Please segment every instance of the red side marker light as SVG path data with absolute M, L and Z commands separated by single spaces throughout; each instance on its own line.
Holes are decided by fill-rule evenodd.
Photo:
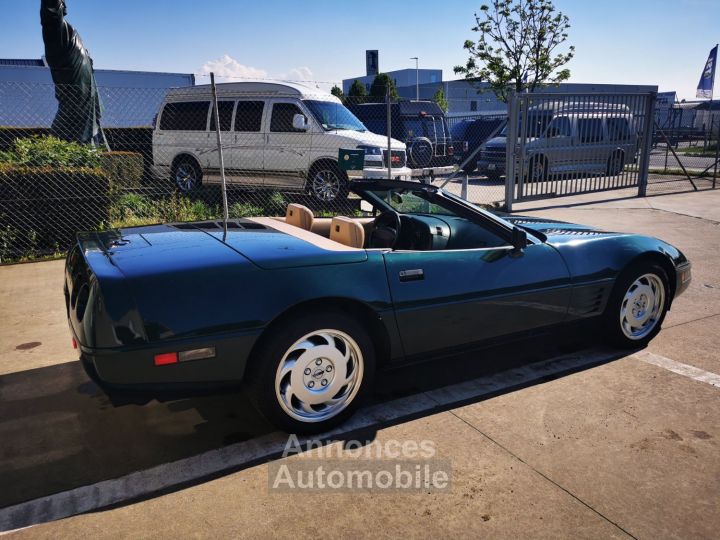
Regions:
M 72 341 L 72 345 L 73 349 L 77 349 L 78 347 L 78 345 L 76 340 L 73 336 Z
M 166 353 L 155 355 L 154 360 L 155 365 L 158 366 L 164 365 L 173 364 L 178 362 L 178 355 L 175 351 L 170 353 Z

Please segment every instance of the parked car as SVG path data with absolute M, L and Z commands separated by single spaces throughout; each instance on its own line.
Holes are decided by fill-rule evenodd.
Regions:
M 330 201 L 347 196 L 348 181 L 355 173 L 347 173 L 338 167 L 338 149 L 343 148 L 362 148 L 366 150 L 365 169 L 356 175 L 365 178 L 387 178 L 387 139 L 371 132 L 334 96 L 300 84 L 267 82 L 240 82 L 217 85 L 220 127 L 224 137 L 223 150 L 227 181 L 233 185 L 253 187 L 268 187 L 306 191 L 321 201 Z M 190 192 L 202 184 L 219 183 L 221 178 L 215 131 L 215 120 L 211 105 L 212 93 L 209 85 L 170 89 L 162 105 L 153 129 L 153 156 L 155 171 L 161 177 L 170 178 L 182 192 Z M 393 178 L 408 179 L 411 171 L 406 167 L 406 146 L 394 139 L 391 149 L 391 165 Z
M 415 176 L 421 176 L 445 174 L 454 171 L 454 147 L 444 113 L 437 103 L 430 101 L 403 101 L 391 104 L 391 136 L 407 144 L 408 166 L 413 169 Z M 349 108 L 372 132 L 387 136 L 387 104 L 350 104 Z
M 506 115 L 494 115 L 490 116 L 474 118 L 457 121 L 451 126 L 450 131 L 455 148 L 455 155 L 457 163 L 461 165 L 475 154 L 474 158 L 463 166 L 463 170 L 467 173 L 473 173 L 477 168 L 477 152 L 478 148 L 495 134 L 507 120 Z
M 590 174 L 601 174 L 612 176 L 620 174 L 626 164 L 635 162 L 639 149 L 638 129 L 633 114 L 626 105 L 616 104 L 547 102 L 529 109 L 527 115 L 527 128 L 519 127 L 519 138 L 524 132 L 525 150 L 524 168 L 526 181 L 546 181 L 551 175 Z M 478 170 L 493 180 L 505 174 L 508 125 L 498 136 L 488 141 L 477 162 Z
M 314 218 L 309 209 L 292 203 L 285 219 L 263 217 L 217 222 L 175 223 L 80 234 L 66 261 L 64 291 L 71 335 L 87 373 L 112 397 L 131 391 L 153 396 L 157 391 L 244 382 L 256 407 L 279 427 L 291 432 L 325 431 L 346 419 L 372 387 L 374 373 L 405 362 L 474 347 L 488 341 L 588 319 L 620 347 L 642 347 L 658 333 L 666 313 L 691 280 L 691 265 L 678 249 L 660 240 L 638 235 L 610 232 L 541 218 L 513 217 L 502 219 L 434 186 L 423 183 L 363 180 L 351 183 L 352 191 L 374 210 L 365 217 Z

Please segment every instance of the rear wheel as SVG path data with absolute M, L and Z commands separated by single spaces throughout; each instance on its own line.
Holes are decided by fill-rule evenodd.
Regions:
M 273 328 L 273 338 L 267 340 L 255 356 L 248 378 L 249 395 L 262 414 L 276 426 L 290 433 L 316 433 L 330 430 L 351 416 L 371 386 L 375 367 L 375 351 L 368 333 L 356 320 L 340 312 L 314 313 Z
M 613 290 L 604 315 L 604 323 L 607 336 L 615 345 L 625 348 L 641 348 L 658 334 L 670 304 L 670 295 L 667 275 L 661 267 L 652 263 L 639 263 L 632 266 L 622 273 Z
M 471 163 L 463 167 L 463 171 L 468 174 L 470 174 L 477 170 L 477 164 L 475 163 Z
M 615 176 L 619 175 L 622 171 L 624 166 L 624 157 L 622 152 L 618 151 L 613 154 L 608 160 L 606 172 L 608 176 Z
M 199 187 L 202 182 L 202 172 L 198 164 L 193 158 L 187 157 L 182 157 L 177 160 L 173 166 L 172 171 L 172 177 L 177 188 L 184 193 L 190 193 Z

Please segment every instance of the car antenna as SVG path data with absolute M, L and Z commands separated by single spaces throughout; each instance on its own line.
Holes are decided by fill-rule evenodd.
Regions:
M 226 241 L 228 226 L 227 224 L 229 215 L 228 209 L 227 192 L 226 180 L 224 162 L 222 143 L 218 101 L 217 96 L 217 88 L 216 88 L 214 72 L 210 72 L 210 76 L 213 99 L 213 106 L 215 122 L 215 127 L 217 139 L 217 146 L 221 176 L 221 184 L 223 208 L 223 242 Z

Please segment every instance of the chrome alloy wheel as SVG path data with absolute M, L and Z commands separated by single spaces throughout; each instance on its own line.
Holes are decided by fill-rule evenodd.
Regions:
M 318 199 L 324 201 L 331 201 L 336 199 L 340 193 L 341 181 L 337 174 L 333 170 L 324 169 L 316 172 L 311 181 L 311 189 L 314 196 Z
M 175 174 L 175 182 L 179 189 L 186 193 L 192 191 L 197 182 L 197 172 L 195 168 L 191 163 L 183 162 L 177 166 Z
M 620 320 L 621 328 L 625 336 L 632 340 L 640 340 L 649 334 L 655 327 L 662 316 L 665 305 L 665 288 L 663 282 L 657 275 L 649 273 L 638 277 L 629 287 L 621 303 L 620 310 Z
M 288 415 L 297 420 L 310 423 L 320 422 L 334 417 L 347 407 L 357 395 L 363 379 L 364 362 L 360 348 L 354 340 L 347 334 L 338 330 L 324 329 L 308 334 L 297 341 L 286 351 L 277 369 L 275 381 L 276 398 L 282 408 Z

